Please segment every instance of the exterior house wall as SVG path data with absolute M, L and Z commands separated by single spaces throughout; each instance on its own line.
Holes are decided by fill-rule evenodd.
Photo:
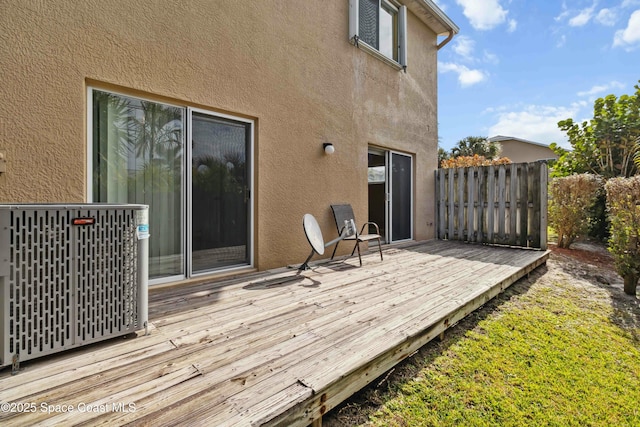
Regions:
M 507 140 L 503 141 L 499 141 L 502 147 L 501 156 L 509 158 L 513 163 L 532 162 L 539 160 L 550 159 L 556 159 L 559 157 L 547 146 L 515 140 Z
M 304 212 L 316 215 L 327 240 L 336 236 L 329 205 L 340 202 L 351 203 L 360 222 L 367 218 L 367 149 L 371 145 L 405 152 L 414 155 L 414 238 L 420 240 L 434 238 L 434 171 L 437 161 L 436 34 L 412 13 L 408 13 L 408 68 L 405 74 L 348 43 L 348 2 L 208 1 L 178 2 L 135 2 L 115 0 L 58 1 L 4 0 L 0 6 L 2 84 L 0 88 L 0 150 L 5 149 L 8 172 L 0 175 L 0 203 L 87 202 L 88 169 L 87 87 L 91 87 L 173 104 L 200 108 L 255 120 L 254 168 L 255 266 L 262 270 L 302 261 L 309 251 L 300 223 Z M 337 153 L 327 157 L 321 149 L 324 142 L 334 143 Z

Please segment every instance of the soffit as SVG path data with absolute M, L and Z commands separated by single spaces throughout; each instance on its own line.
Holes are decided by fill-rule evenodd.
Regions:
M 452 32 L 456 35 L 459 31 L 459 27 L 431 0 L 403 0 L 403 4 L 424 23 L 438 35 L 447 35 Z

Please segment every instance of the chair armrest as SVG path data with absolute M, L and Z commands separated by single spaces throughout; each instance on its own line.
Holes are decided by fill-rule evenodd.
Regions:
M 376 230 L 376 234 L 380 234 L 378 225 L 374 222 L 368 222 L 364 223 L 361 229 L 360 234 L 363 234 L 364 229 L 369 225 L 373 225 L 374 226 Z

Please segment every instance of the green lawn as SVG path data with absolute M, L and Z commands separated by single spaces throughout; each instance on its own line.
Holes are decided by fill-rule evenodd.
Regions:
M 614 302 L 607 287 L 577 285 L 561 274 L 541 281 L 537 280 L 531 286 L 507 299 L 444 350 L 422 362 L 423 366 L 414 378 L 393 386 L 391 392 L 384 395 L 382 408 L 371 417 L 371 424 L 377 426 L 619 426 L 640 426 L 640 320 L 638 300 L 632 297 Z

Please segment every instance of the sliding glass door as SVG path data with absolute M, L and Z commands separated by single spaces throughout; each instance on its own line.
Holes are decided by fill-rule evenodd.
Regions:
M 391 192 L 390 203 L 391 241 L 399 241 L 412 239 L 413 232 L 413 188 L 412 157 L 404 154 L 394 152 L 390 152 L 390 182 Z
M 90 201 L 98 202 L 121 203 L 139 203 L 149 205 L 150 244 L 149 273 L 152 283 L 182 279 L 196 274 L 218 269 L 251 264 L 251 152 L 254 122 L 187 108 L 91 89 L 89 169 L 93 171 L 89 186 Z
M 247 157 L 250 147 L 251 127 L 249 123 L 225 119 L 199 112 L 192 112 L 192 175 L 191 230 L 192 242 L 191 253 L 193 274 L 226 266 L 249 263 L 248 243 L 249 231 L 249 173 Z
M 368 174 L 369 220 L 378 224 L 385 242 L 394 242 L 413 239 L 413 160 L 412 156 L 397 152 L 374 148 L 370 148 L 368 155 Z
M 388 190 L 387 186 L 388 182 L 387 175 L 387 157 L 385 151 L 369 150 L 368 157 L 368 221 L 378 224 L 380 233 L 385 243 L 389 242 L 387 235 L 387 208 Z M 368 231 L 375 233 L 375 230 Z
M 184 274 L 184 197 L 183 193 L 184 179 L 184 109 L 177 107 L 94 90 L 93 95 L 92 124 L 92 164 L 93 168 L 92 193 L 94 202 L 124 203 L 137 203 L 149 205 L 149 221 L 152 235 L 149 252 L 149 278 L 171 277 Z

